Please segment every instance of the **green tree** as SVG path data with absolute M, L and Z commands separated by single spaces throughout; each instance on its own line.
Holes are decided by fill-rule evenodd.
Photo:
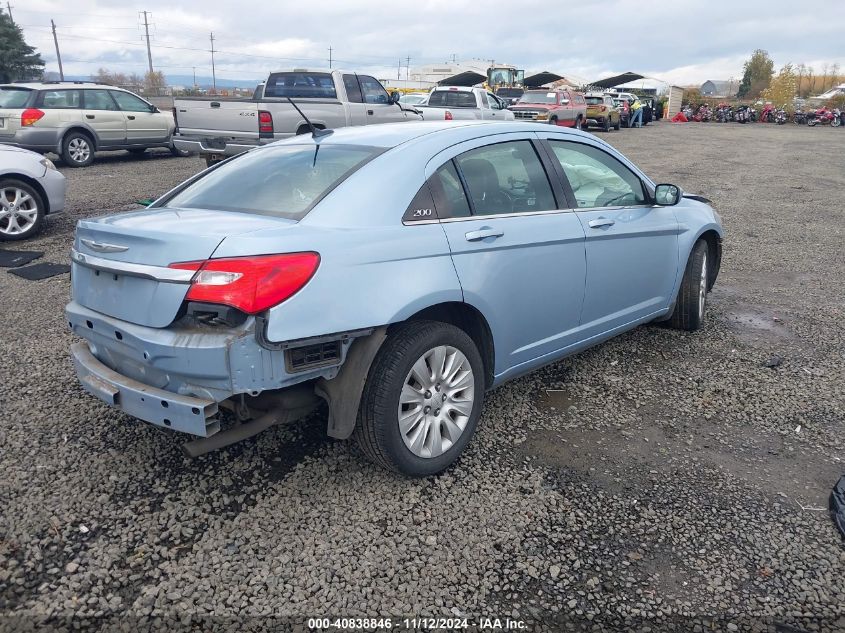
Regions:
M 769 56 L 766 50 L 756 49 L 752 54 L 749 60 L 745 62 L 743 78 L 739 88 L 738 95 L 739 98 L 754 98 L 760 95 L 762 91 L 769 87 L 774 71 L 774 63 Z
M 22 31 L 7 14 L 0 10 L 0 82 L 37 79 L 41 77 L 45 64 L 41 57 L 34 48 L 26 44 Z

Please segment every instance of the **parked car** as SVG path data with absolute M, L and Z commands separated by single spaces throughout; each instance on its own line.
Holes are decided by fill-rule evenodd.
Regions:
M 621 124 L 621 120 L 620 113 L 614 103 L 613 99 L 610 95 L 599 93 L 589 93 L 585 95 L 585 100 L 587 105 L 586 112 L 586 120 L 587 126 L 594 126 L 602 128 L 604 131 L 608 131 L 612 128 L 619 131 Z
M 287 99 L 291 97 L 316 128 L 327 129 L 393 122 L 422 120 L 415 110 L 401 106 L 399 92 L 389 94 L 380 82 L 371 76 L 341 70 L 327 71 L 296 70 L 271 73 L 256 95 L 261 98 L 250 100 L 218 97 L 206 98 L 179 98 L 174 101 L 174 114 L 178 128 L 173 141 L 178 148 L 205 157 L 209 165 L 256 147 L 310 131 L 309 124 Z
M 427 101 L 428 97 L 428 93 L 406 93 L 400 97 L 399 101 L 402 105 L 409 106 L 413 106 L 423 104 Z
M 656 319 L 685 330 L 699 329 L 704 321 L 707 294 L 720 271 L 721 220 L 703 197 L 684 194 L 676 185 L 656 184 L 610 145 L 590 134 L 544 125 L 510 122 L 427 122 L 342 129 L 322 138 L 304 135 L 257 149 L 198 174 L 143 210 L 79 221 L 72 253 L 72 299 L 65 312 L 72 331 L 83 339 L 71 348 L 81 386 L 112 406 L 154 425 L 203 437 L 185 445 L 191 456 L 237 441 L 271 425 L 300 417 L 324 399 L 328 404 L 327 434 L 344 440 L 354 434 L 366 454 L 379 465 L 414 477 L 438 473 L 457 460 L 478 425 L 486 390 Z M 244 423 L 222 430 L 218 409 L 225 408 Z
M 183 155 L 172 144 L 172 136 L 175 126 L 171 112 L 162 113 L 157 107 L 126 90 L 102 84 L 82 82 L 43 82 L 39 83 L 16 83 L 0 85 L 0 143 L 12 145 L 41 153 L 54 152 L 70 167 L 83 167 L 92 164 L 96 150 L 125 150 L 140 154 L 153 147 L 169 147 L 174 154 Z
M 0 241 L 14 241 L 29 238 L 37 234 L 43 225 L 47 214 L 60 212 L 64 209 L 66 185 L 64 176 L 57 171 L 52 161 L 37 153 L 8 145 L 0 145 Z
M 427 120 L 478 120 L 505 121 L 514 119 L 513 113 L 509 112 L 506 103 L 484 88 L 477 88 L 452 86 L 450 87 L 437 87 L 431 91 L 427 102 L 415 107 L 423 116 Z
M 517 120 L 526 121 L 543 122 L 553 125 L 581 129 L 586 120 L 586 102 L 582 94 L 568 90 L 527 90 L 516 104 L 510 108 Z

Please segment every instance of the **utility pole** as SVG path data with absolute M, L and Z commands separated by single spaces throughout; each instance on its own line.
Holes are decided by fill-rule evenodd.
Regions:
M 153 80 L 153 66 L 151 53 L 148 18 L 148 12 L 143 10 L 145 32 L 146 34 L 146 41 L 148 57 L 149 68 L 150 78 L 150 82 L 154 81 Z
M 397 80 L 401 79 L 401 69 L 402 61 L 400 57 L 398 64 L 397 73 Z
M 406 80 L 409 79 L 409 72 L 410 56 L 406 57 Z
M 61 81 L 64 81 L 63 69 L 56 32 L 56 26 L 53 20 L 51 19 L 52 32 L 54 41 L 57 58 L 59 68 L 59 72 Z
M 329 68 L 332 69 L 332 65 L 333 61 L 332 56 L 333 48 L 330 46 L 328 49 L 329 54 L 329 58 L 328 60 L 329 64 Z
M 196 66 L 192 67 L 193 71 L 193 87 L 195 91 L 197 87 L 196 76 Z
M 216 75 L 214 55 L 214 39 L 213 32 L 210 33 L 211 51 L 212 72 L 213 78 L 213 94 L 216 94 Z
M 15 24 L 14 21 L 12 14 L 12 10 L 11 12 L 12 7 L 8 1 L 7 2 L 7 9 L 9 16 L 10 20 L 12 21 L 13 25 Z

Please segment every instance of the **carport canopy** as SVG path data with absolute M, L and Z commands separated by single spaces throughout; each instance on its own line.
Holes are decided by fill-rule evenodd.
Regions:
M 487 77 L 479 73 L 472 71 L 466 71 L 450 77 L 449 77 L 438 82 L 438 85 L 443 86 L 456 86 L 471 87 L 483 82 L 486 81 Z
M 629 71 L 619 75 L 605 78 L 600 80 L 594 81 L 588 85 L 601 88 L 611 88 L 625 84 L 634 81 L 646 78 L 642 75 Z
M 544 72 L 537 73 L 523 79 L 523 84 L 525 88 L 536 88 L 565 78 L 560 75 L 547 71 L 542 71 Z

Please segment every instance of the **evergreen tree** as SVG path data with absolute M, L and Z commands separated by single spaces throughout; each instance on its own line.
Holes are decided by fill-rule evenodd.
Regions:
M 756 49 L 752 54 L 751 58 L 745 62 L 743 78 L 737 95 L 740 99 L 745 98 L 754 98 L 760 95 L 762 91 L 769 87 L 774 73 L 774 64 L 766 51 L 761 49 Z
M 38 79 L 43 75 L 44 63 L 41 57 L 34 48 L 26 44 L 22 31 L 4 11 L 0 10 L 0 82 Z

